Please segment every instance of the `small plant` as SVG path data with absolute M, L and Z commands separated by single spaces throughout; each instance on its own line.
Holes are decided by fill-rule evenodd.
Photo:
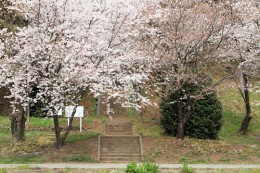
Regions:
M 142 166 L 143 170 L 148 173 L 158 173 L 159 171 L 159 166 L 154 163 L 146 162 L 148 163 L 144 163 Z
M 154 163 L 152 163 L 148 162 L 138 166 L 135 162 L 128 164 L 127 167 L 126 172 L 129 173 L 159 173 L 159 166 Z
M 47 171 L 43 173 L 53 173 L 53 171 L 51 170 L 47 170 Z
M 67 156 L 63 157 L 62 160 L 64 162 L 95 162 L 95 160 L 91 158 L 91 157 L 87 155 L 79 154 L 80 155 L 75 155 Z
M 187 163 L 188 161 L 189 160 L 185 157 L 181 157 L 179 161 L 181 162 L 179 163 Z
M 183 165 L 181 169 L 181 173 L 194 173 L 193 169 L 187 164 L 189 163 L 183 163 Z
M 129 164 L 128 163 L 126 170 L 127 173 L 138 173 L 139 169 L 138 165 L 134 162 Z
M 18 166 L 18 169 L 23 169 L 28 170 L 32 167 L 30 165 L 24 164 L 26 165 L 22 165 Z
M 0 168 L 0 173 L 7 173 L 7 170 L 3 168 Z

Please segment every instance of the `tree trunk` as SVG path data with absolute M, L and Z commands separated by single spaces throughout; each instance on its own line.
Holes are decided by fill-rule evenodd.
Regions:
M 243 85 L 244 95 L 244 99 L 246 111 L 246 114 L 242 123 L 241 126 L 240 130 L 241 134 L 247 134 L 249 124 L 251 119 L 252 119 L 251 108 L 249 95 L 248 84 L 248 78 L 247 74 L 243 73 L 243 81 L 244 87 Z
M 182 140 L 184 139 L 184 122 L 182 114 L 181 105 L 180 101 L 178 99 L 177 104 L 178 111 L 177 109 L 178 121 L 178 125 L 176 138 Z
M 62 148 L 64 144 L 65 140 L 69 134 L 72 128 L 72 123 L 74 118 L 74 114 L 75 116 L 77 106 L 76 105 L 72 113 L 72 114 L 69 119 L 70 119 L 68 127 L 67 127 L 65 132 L 63 136 L 61 138 L 61 133 L 60 133 L 61 131 L 59 126 L 59 122 L 58 119 L 59 119 L 58 115 L 54 115 L 53 117 L 54 123 L 54 127 L 56 139 L 56 145 L 55 145 L 58 150 Z
M 53 115 L 54 125 L 55 135 L 56 139 L 56 143 L 55 145 L 56 149 L 59 149 L 57 150 L 61 149 L 62 145 L 62 143 L 60 135 L 60 129 L 58 119 L 58 115 Z
M 178 124 L 177 134 L 176 138 L 182 140 L 184 139 L 184 123 L 181 117 L 181 120 L 179 117 Z
M 97 104 L 96 115 L 98 117 L 100 117 L 101 113 L 101 96 L 100 94 L 97 98 L 97 102 L 96 106 Z
M 73 112 L 73 116 L 70 117 L 69 120 L 70 118 L 69 122 L 69 126 L 67 127 L 65 132 L 61 139 L 62 146 L 63 146 L 66 139 L 70 132 L 72 128 L 72 125 L 74 117 L 75 112 L 74 114 Z
M 20 106 L 19 107 L 19 111 L 12 114 L 10 114 L 11 127 L 11 131 L 14 142 L 23 142 L 25 139 L 25 123 L 26 119 L 25 117 L 25 113 L 24 109 Z

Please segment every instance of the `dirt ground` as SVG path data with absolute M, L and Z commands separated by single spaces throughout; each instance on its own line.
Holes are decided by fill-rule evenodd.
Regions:
M 65 156 L 72 155 L 77 155 L 81 154 L 90 156 L 92 159 L 97 161 L 98 155 L 97 157 L 97 153 L 98 145 L 97 138 L 93 138 L 88 140 L 65 145 L 60 151 L 58 151 L 53 147 L 46 148 L 45 152 L 47 157 L 48 157 L 48 162 L 56 162 Z
M 144 133 L 143 142 L 143 161 L 149 161 L 159 163 L 180 163 L 184 162 L 193 163 L 248 163 L 252 164 L 256 163 L 260 164 L 260 143 L 256 144 L 231 143 L 223 140 L 202 140 L 190 138 L 187 137 L 183 140 L 178 140 L 173 137 L 162 136 L 158 137 L 147 137 Z M 54 162 L 59 158 L 61 158 L 69 153 L 72 154 L 86 154 L 90 156 L 97 161 L 97 152 L 98 147 L 97 138 L 71 144 L 66 144 L 62 150 L 63 151 L 58 152 L 53 149 L 46 149 L 46 153 L 48 153 L 49 161 Z M 91 131 L 102 133 L 102 123 L 100 122 L 95 124 L 94 122 L 84 124 L 85 128 Z M 145 128 L 150 128 L 147 126 L 155 126 L 157 123 L 148 124 L 152 122 L 150 122 L 143 124 Z M 256 136 L 257 139 L 260 136 Z M 136 130 L 136 127 L 133 128 Z
M 177 140 L 174 138 L 167 137 L 158 139 L 148 138 L 143 138 L 144 154 L 144 160 L 150 161 L 154 161 L 158 163 L 180 163 L 185 161 L 189 163 L 252 163 L 260 163 L 259 145 L 254 145 L 232 144 L 228 143 L 224 141 L 218 140 L 213 141 L 211 140 L 205 140 L 191 139 L 187 138 L 183 141 Z
M 149 161 L 159 163 L 171 163 L 173 164 L 185 162 L 192 163 L 248 163 L 253 164 L 260 163 L 260 149 L 258 145 L 252 145 L 248 146 L 240 144 L 230 144 L 220 140 L 213 141 L 211 140 L 203 140 L 191 139 L 187 138 L 182 141 L 169 137 L 155 138 L 147 137 L 143 137 L 143 161 Z M 85 141 L 65 145 L 61 151 L 57 151 L 52 147 L 46 148 L 44 152 L 45 152 L 49 162 L 56 162 L 61 158 L 65 156 L 71 155 L 84 154 L 91 156 L 92 159 L 97 161 L 97 152 L 98 147 L 97 138 L 93 138 Z

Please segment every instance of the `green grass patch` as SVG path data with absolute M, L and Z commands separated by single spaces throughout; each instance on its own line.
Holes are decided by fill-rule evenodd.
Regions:
M 224 108 L 224 121 L 221 130 L 219 134 L 220 139 L 233 143 L 256 144 L 260 144 L 260 141 L 255 139 L 254 134 L 260 134 L 260 125 L 259 127 L 260 119 L 260 105 L 258 105 L 260 102 L 260 94 L 255 92 L 251 92 L 250 95 L 250 101 L 252 110 L 252 114 L 253 118 L 250 122 L 248 130 L 248 135 L 240 135 L 239 130 L 243 119 L 245 115 L 245 106 L 242 98 L 238 90 L 233 88 L 234 89 L 227 89 L 226 88 L 225 93 L 221 93 L 220 96 L 221 101 Z
M 0 159 L 0 163 L 3 164 L 18 164 L 35 163 L 41 163 L 46 162 L 46 158 L 44 156 L 34 155 L 21 156 L 17 155 L 14 155 L 10 156 L 1 156 Z
M 7 173 L 7 170 L 4 168 L 0 168 L 0 173 Z
M 12 140 L 11 134 L 10 130 L 4 129 L 0 129 L 0 138 L 1 136 L 0 148 L 3 147 L 8 146 Z
M 204 164 L 209 162 L 204 159 L 204 158 L 201 158 L 191 161 L 192 164 Z
M 84 141 L 89 139 L 96 138 L 98 135 L 98 133 L 94 132 L 83 132 L 81 133 L 71 134 L 67 137 L 66 142 L 67 143 L 73 143 L 81 141 Z
M 31 165 L 25 164 L 23 165 L 21 165 L 17 167 L 18 169 L 27 170 L 31 169 Z
M 10 120 L 8 116 L 0 116 L 0 129 L 9 129 L 10 127 Z
M 232 160 L 229 158 L 221 158 L 217 161 L 225 163 L 228 163 Z
M 74 155 L 66 156 L 61 159 L 62 162 L 95 162 L 97 161 L 93 159 L 89 156 L 84 154 L 77 154 L 79 155 Z
M 30 125 L 37 126 L 49 126 L 53 127 L 53 121 L 52 117 L 46 118 L 34 117 L 30 117 Z

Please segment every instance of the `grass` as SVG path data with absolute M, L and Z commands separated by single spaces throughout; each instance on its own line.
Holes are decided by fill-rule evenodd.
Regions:
M 30 155 L 32 156 L 26 155 L 22 156 L 17 154 L 13 155 L 5 156 L 0 157 L 0 163 L 3 164 L 19 164 L 36 163 L 42 163 L 47 161 L 45 157 L 44 156 L 36 155 Z
M 10 127 L 10 121 L 8 117 L 6 116 L 7 117 L 1 116 L 0 115 L 0 120 L 1 124 L 0 122 L 0 127 L 1 131 L 3 129 L 9 129 Z
M 225 89 L 219 93 L 220 98 L 224 108 L 224 122 L 221 130 L 219 134 L 219 140 L 213 141 L 208 141 L 203 140 L 204 145 L 203 147 L 202 140 L 200 140 L 186 138 L 188 147 L 190 143 L 193 147 L 188 152 L 178 156 L 177 161 L 182 162 L 186 160 L 192 163 L 211 163 L 211 160 L 204 153 L 208 152 L 207 144 L 212 145 L 215 150 L 215 145 L 219 145 L 220 151 L 224 154 L 222 158 L 217 158 L 217 163 L 233 163 L 233 158 L 236 157 L 236 160 L 247 163 L 254 163 L 251 155 L 260 158 L 260 105 L 260 93 L 251 92 L 250 99 L 251 97 L 252 113 L 253 117 L 250 123 L 249 128 L 248 135 L 245 136 L 238 133 L 239 128 L 244 116 L 244 104 L 239 92 L 233 88 L 231 89 Z M 1 139 L 0 146 L 0 163 L 41 163 L 47 161 L 48 157 L 44 153 L 40 154 L 24 155 L 20 153 L 42 153 L 48 147 L 52 147 L 55 141 L 55 137 L 53 129 L 53 122 L 52 118 L 43 118 L 31 117 L 26 130 L 26 141 L 22 144 L 12 144 L 12 140 L 10 132 L 10 122 L 9 117 L 0 117 L 0 135 Z M 154 119 L 143 116 L 143 120 L 141 122 L 141 116 L 134 116 L 132 111 L 130 117 L 134 124 L 134 134 L 138 135 L 141 133 L 146 137 L 158 139 L 160 142 L 160 138 L 167 138 L 172 139 L 171 137 L 167 137 L 161 132 L 163 131 L 160 125 L 160 121 L 158 119 Z M 65 142 L 67 144 L 75 143 L 97 137 L 98 132 L 84 131 L 80 133 L 78 130 L 72 130 Z M 66 154 L 56 159 L 65 162 L 97 162 L 86 154 Z M 86 116 L 83 121 L 87 124 L 88 127 L 94 127 L 102 124 L 103 121 L 108 117 L 102 116 L 98 118 L 95 116 Z M 232 155 L 223 152 L 222 148 L 226 147 L 227 152 L 233 144 L 236 145 L 243 145 L 243 149 L 236 154 Z M 154 155 L 160 157 L 165 154 L 160 148 L 153 151 Z M 60 118 L 61 127 L 66 127 L 67 123 L 67 118 Z M 78 128 L 79 124 L 78 118 L 75 118 L 73 124 L 73 129 Z M 157 158 L 146 156 L 145 160 L 153 161 Z M 162 143 L 161 147 L 168 148 L 172 147 L 172 143 L 167 147 L 163 147 L 167 144 Z M 186 145 L 184 140 L 181 146 L 185 149 Z M 176 150 L 176 153 L 181 152 L 181 150 Z
M 253 117 L 250 123 L 248 130 L 248 135 L 240 135 L 239 132 L 238 132 L 243 119 L 245 114 L 244 105 L 242 98 L 240 94 L 237 90 L 238 89 L 228 89 L 230 90 L 225 90 L 225 93 L 220 94 L 220 98 L 224 108 L 224 122 L 221 130 L 219 135 L 220 139 L 231 142 L 236 144 L 239 143 L 245 143 L 249 144 L 253 143 L 260 144 L 260 141 L 255 138 L 253 134 L 258 133 L 260 134 L 260 129 L 259 125 L 260 121 L 260 104 L 259 106 L 256 104 L 260 102 L 260 94 L 255 92 L 251 92 L 250 94 L 250 98 L 252 110 L 252 113 Z
M 84 141 L 92 138 L 96 138 L 98 135 L 98 133 L 94 132 L 89 132 L 85 133 L 87 132 L 81 132 L 83 133 L 70 134 L 66 140 L 65 142 L 68 143 L 73 143 L 81 141 Z
M 23 165 L 21 165 L 16 168 L 20 169 L 25 170 L 23 169 L 27 170 L 31 169 L 31 165 L 25 164 Z
M 0 168 L 0 173 L 7 173 L 7 170 L 3 168 Z
M 90 157 L 90 156 L 82 154 L 78 154 L 76 155 L 72 155 L 66 156 L 61 159 L 62 162 L 98 162 Z
M 42 163 L 47 161 L 49 156 L 45 150 L 50 147 L 52 149 L 55 142 L 55 136 L 53 128 L 53 122 L 52 118 L 48 118 L 30 117 L 30 121 L 26 124 L 25 141 L 22 143 L 17 143 L 19 144 L 12 143 L 12 138 L 10 130 L 10 122 L 9 117 L 0 116 L 0 135 L 1 139 L 0 146 L 0 162 L 5 164 L 10 163 L 25 163 L 23 164 L 32 163 Z M 78 130 L 72 130 L 65 141 L 65 145 L 87 140 L 98 136 L 98 132 L 84 131 L 80 133 Z M 89 156 L 72 156 L 65 153 L 60 156 L 59 161 L 62 156 L 66 161 L 66 157 L 70 160 L 86 161 L 93 162 Z M 90 117 L 85 117 L 83 122 L 90 121 L 95 125 L 102 122 L 102 118 Z M 67 123 L 67 118 L 60 118 L 61 127 L 66 127 Z M 75 120 L 73 124 L 73 128 L 79 125 Z

